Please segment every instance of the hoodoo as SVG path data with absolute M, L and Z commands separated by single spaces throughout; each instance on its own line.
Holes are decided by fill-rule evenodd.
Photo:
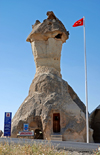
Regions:
M 12 137 L 17 137 L 18 132 L 23 130 L 23 124 L 25 123 L 29 124 L 29 131 L 34 130 L 34 139 L 41 139 L 54 140 L 75 141 L 86 142 L 86 133 L 85 126 L 86 128 L 85 113 L 85 106 L 71 87 L 67 82 L 62 79 L 60 65 L 61 54 L 62 44 L 66 42 L 69 37 L 69 33 L 64 26 L 60 20 L 56 17 L 52 11 L 47 12 L 48 17 L 41 23 L 38 19 L 32 27 L 32 31 L 29 35 L 26 41 L 30 42 L 32 47 L 32 51 L 34 56 L 34 60 L 36 65 L 36 73 L 34 78 L 29 89 L 29 94 L 19 108 L 14 117 L 12 121 Z

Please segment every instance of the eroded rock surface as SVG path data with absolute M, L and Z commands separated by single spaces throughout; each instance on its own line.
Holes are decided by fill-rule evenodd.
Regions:
M 56 17 L 52 11 L 48 11 L 47 14 L 48 18 L 41 23 L 37 20 L 35 24 L 32 27 L 33 29 L 26 40 L 31 43 L 34 59 L 36 66 L 36 73 L 29 90 L 29 94 L 19 108 L 14 117 L 12 121 L 12 137 L 16 137 L 18 132 L 23 130 L 23 124 L 28 122 L 29 126 L 29 130 L 35 130 L 35 137 L 39 138 L 39 133 L 42 132 L 42 138 L 50 140 L 52 134 L 57 133 L 61 134 L 63 140 L 68 140 L 85 142 L 86 137 L 85 124 L 85 107 L 71 87 L 68 84 L 68 83 L 61 78 L 60 69 L 60 63 L 62 44 L 67 40 L 69 36 L 69 32 L 65 28 L 61 21 Z
M 68 91 L 68 87 L 69 87 L 68 83 L 58 76 L 57 76 L 55 71 L 55 74 L 49 73 L 48 74 L 44 73 L 40 74 L 40 75 L 35 77 L 33 80 L 29 90 L 29 94 L 20 107 L 14 117 L 12 123 L 12 137 L 16 137 L 17 133 L 22 130 L 23 130 L 23 123 L 29 123 L 30 129 L 41 129 L 41 130 L 44 134 L 44 139 L 50 139 L 51 135 L 53 132 L 53 113 L 60 113 L 60 128 L 61 133 L 63 136 L 63 140 L 84 141 L 85 141 L 85 117 L 84 108 L 82 109 L 83 108 L 80 109 L 78 105 L 74 102 Z M 71 91 L 75 94 L 73 90 Z
M 59 74 L 61 77 L 60 72 L 60 63 L 61 55 L 62 45 L 69 37 L 69 33 L 64 26 L 60 20 L 56 17 L 52 11 L 48 11 L 47 14 L 48 18 L 43 21 L 41 24 L 39 20 L 36 20 L 36 22 L 32 27 L 32 32 L 31 32 L 26 40 L 27 41 L 31 43 L 33 55 L 34 55 L 34 59 L 36 66 L 36 74 L 38 69 L 38 68 L 43 66 L 47 67 L 51 67 L 57 69 L 55 70 L 59 71 Z
M 45 41 L 49 39 L 50 38 L 54 38 L 58 40 L 62 40 L 63 43 L 66 42 L 67 38 L 68 40 L 69 33 L 66 29 L 61 21 L 56 17 L 52 11 L 48 11 L 47 14 L 48 18 L 43 21 L 43 23 L 42 23 L 38 20 L 37 19 L 34 25 L 32 25 L 33 30 L 32 31 L 27 38 L 26 41 L 31 42 L 35 41 L 36 40 L 45 40 Z

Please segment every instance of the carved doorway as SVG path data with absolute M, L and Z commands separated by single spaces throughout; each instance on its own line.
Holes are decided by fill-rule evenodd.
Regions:
M 60 113 L 54 113 L 53 116 L 53 132 L 57 133 L 60 132 Z
M 43 133 L 40 129 L 36 129 L 34 132 L 34 139 L 43 139 Z

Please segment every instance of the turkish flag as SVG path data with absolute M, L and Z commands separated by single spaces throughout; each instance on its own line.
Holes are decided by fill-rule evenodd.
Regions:
M 82 26 L 83 24 L 83 18 L 81 18 L 81 19 L 75 22 L 73 26 L 73 27 Z

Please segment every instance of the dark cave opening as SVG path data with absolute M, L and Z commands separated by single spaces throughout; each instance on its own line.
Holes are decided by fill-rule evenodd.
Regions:
M 61 39 L 62 35 L 63 34 L 59 34 L 55 36 L 55 38 L 60 39 Z
M 43 133 L 40 129 L 36 129 L 34 132 L 34 139 L 43 139 Z

